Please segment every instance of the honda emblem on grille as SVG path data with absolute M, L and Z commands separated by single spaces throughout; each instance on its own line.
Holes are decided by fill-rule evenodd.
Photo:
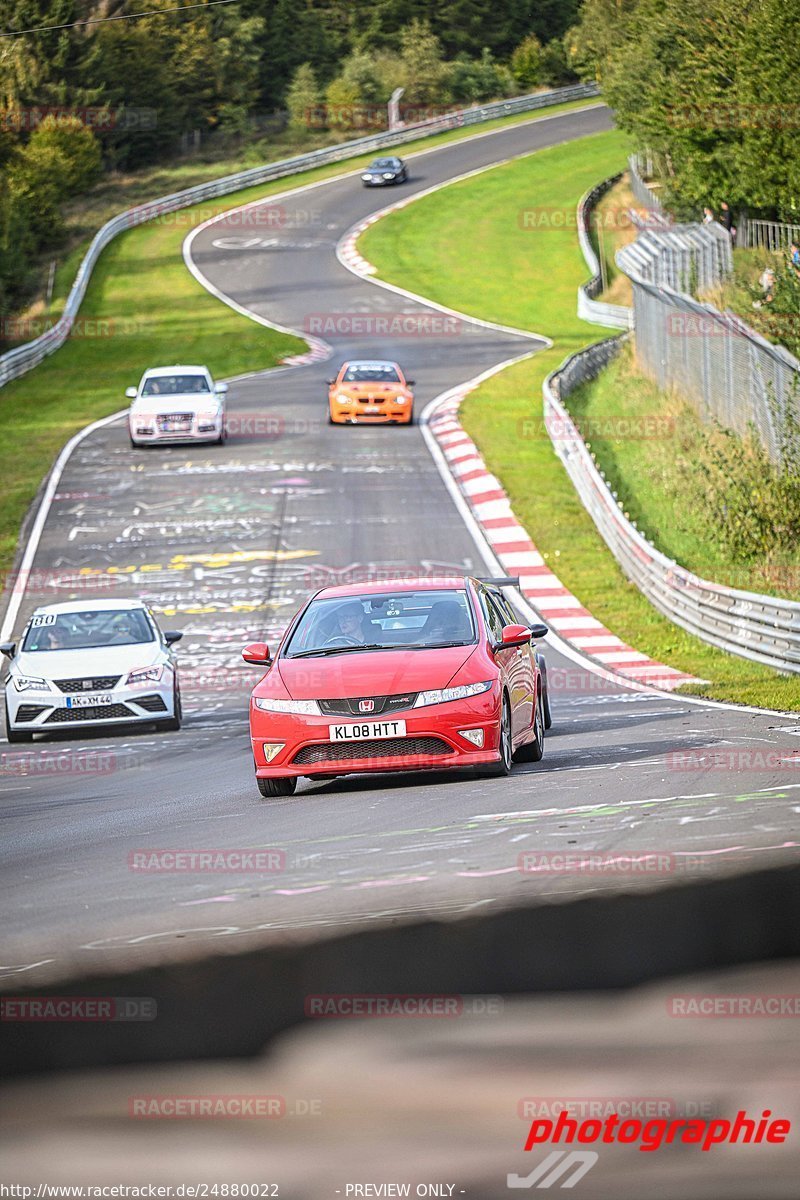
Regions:
M 375 702 L 371 699 L 364 699 L 359 701 L 359 712 L 364 713 L 368 713 L 374 711 L 375 707 Z

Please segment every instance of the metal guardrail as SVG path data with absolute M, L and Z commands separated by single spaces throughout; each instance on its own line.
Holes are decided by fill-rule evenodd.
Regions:
M 717 222 L 706 224 L 673 225 L 665 228 L 648 227 L 641 232 L 635 242 L 621 248 L 616 255 L 617 263 L 626 274 L 685 293 L 701 291 L 718 286 L 733 273 L 731 240 L 726 230 Z
M 752 219 L 743 215 L 739 219 L 737 235 L 737 245 L 747 248 L 759 248 L 776 253 L 788 251 L 792 242 L 800 244 L 800 224 L 791 224 L 759 219 Z
M 26 373 L 59 348 L 68 338 L 86 292 L 92 271 L 104 248 L 118 235 L 137 225 L 164 214 L 256 185 L 331 163 L 355 157 L 367 152 L 392 147 L 451 129 L 473 126 L 502 117 L 535 110 L 574 100 L 594 98 L 600 94 L 596 84 L 582 84 L 459 110 L 393 131 L 385 131 L 243 171 L 211 182 L 184 189 L 123 212 L 105 223 L 94 237 L 82 261 L 59 320 L 41 336 L 0 356 L 0 387 Z
M 603 181 L 588 191 L 580 200 L 577 211 L 577 224 L 579 243 L 588 268 L 592 274 L 590 280 L 578 287 L 577 310 L 578 317 L 589 322 L 614 328 L 629 329 L 633 323 L 633 310 L 628 307 L 595 300 L 603 289 L 603 282 L 598 258 L 593 247 L 590 234 L 592 213 L 599 199 L 622 177 L 620 173 Z
M 682 567 L 655 548 L 627 518 L 562 401 L 574 388 L 596 376 L 617 354 L 628 335 L 622 334 L 591 346 L 570 356 L 543 383 L 545 422 L 554 447 L 592 520 L 625 574 L 664 616 L 700 639 L 730 653 L 790 673 L 800 673 L 800 603 L 723 586 L 704 580 Z

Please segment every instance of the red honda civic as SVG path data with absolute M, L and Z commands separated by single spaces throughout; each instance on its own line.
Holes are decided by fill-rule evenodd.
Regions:
M 249 644 L 243 652 L 244 661 L 269 668 L 251 693 L 250 728 L 258 788 L 264 797 L 291 796 L 299 776 L 322 780 L 350 773 L 476 767 L 487 775 L 508 775 L 513 760 L 538 761 L 544 754 L 544 731 L 550 724 L 545 662 L 531 642 L 548 634 L 546 625 L 521 625 L 500 587 L 516 580 L 484 581 L 469 576 L 327 587 L 314 595 L 289 624 L 274 658 L 264 643 Z

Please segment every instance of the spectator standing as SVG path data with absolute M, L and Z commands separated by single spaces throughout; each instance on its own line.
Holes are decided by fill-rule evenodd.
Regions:
M 800 245 L 796 242 L 792 242 L 790 246 L 790 262 L 796 273 L 800 278 Z
M 703 210 L 703 216 L 702 220 L 704 224 L 709 224 L 715 222 L 715 215 L 713 211 L 709 206 L 705 206 Z
M 735 245 L 736 235 L 736 228 L 733 224 L 733 215 L 727 201 L 721 202 L 721 209 L 720 222 L 729 234 L 732 245 Z

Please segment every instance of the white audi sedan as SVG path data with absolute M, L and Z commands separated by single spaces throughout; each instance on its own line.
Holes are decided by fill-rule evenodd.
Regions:
M 128 420 L 131 446 L 140 446 L 166 443 L 209 442 L 221 444 L 225 441 L 225 395 L 228 389 L 225 383 L 216 383 L 205 366 L 175 365 L 170 367 L 154 368 L 145 371 L 138 388 L 129 387 L 125 395 L 132 400 Z
M 48 733 L 68 727 L 90 727 L 154 723 L 159 730 L 178 730 L 181 722 L 180 690 L 173 646 L 183 635 L 176 631 L 162 633 L 147 606 L 138 600 L 69 601 L 36 608 L 18 643 L 0 643 L 0 652 L 11 661 L 5 688 L 6 730 L 9 743 L 31 741 L 34 733 Z

